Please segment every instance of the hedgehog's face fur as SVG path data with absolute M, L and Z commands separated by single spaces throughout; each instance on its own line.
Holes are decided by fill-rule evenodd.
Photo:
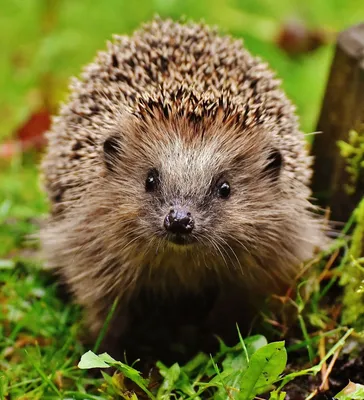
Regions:
M 110 205 L 113 210 L 113 222 L 117 221 L 120 237 L 124 235 L 140 254 L 149 254 L 147 261 L 153 264 L 151 258 L 160 261 L 164 254 L 180 257 L 187 253 L 193 261 L 198 255 L 204 259 L 197 262 L 208 264 L 209 260 L 223 268 L 224 263 L 240 264 L 244 252 L 248 259 L 255 253 L 262 257 L 273 252 L 284 252 L 291 244 L 282 242 L 282 248 L 272 248 L 272 243 L 277 243 L 283 230 L 295 234 L 295 212 L 302 212 L 304 207 L 297 197 L 282 190 L 282 181 L 288 178 L 284 174 L 284 161 L 272 126 L 257 126 L 249 130 L 216 121 L 210 124 L 191 123 L 180 118 L 170 121 L 125 122 L 122 127 L 105 140 L 103 150 Z

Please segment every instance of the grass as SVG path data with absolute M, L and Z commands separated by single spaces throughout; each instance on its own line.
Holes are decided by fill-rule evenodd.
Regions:
M 269 378 L 269 383 L 280 382 L 282 387 L 292 379 L 303 374 L 319 372 L 324 362 L 342 346 L 353 330 L 337 329 L 326 334 L 332 338 L 341 338 L 317 366 L 285 376 L 283 381 L 279 378 L 286 365 L 286 353 L 283 342 L 267 343 L 265 337 L 258 335 L 243 340 L 234 348 L 229 348 L 221 344 L 221 351 L 213 359 L 202 353 L 185 365 L 174 364 L 169 368 L 160 363 L 156 364 L 163 378 L 145 380 L 141 378 L 136 370 L 109 358 L 99 359 L 90 352 L 84 356 L 80 365 L 83 368 L 116 366 L 118 371 L 113 377 L 107 375 L 97 378 L 91 377 L 76 366 L 86 350 L 79 341 L 82 330 L 80 323 L 80 310 L 76 306 L 62 302 L 57 296 L 56 284 L 34 263 L 18 260 L 1 271 L 1 281 L 3 285 L 1 300 L 3 311 L 1 326 L 1 349 L 0 398 L 7 399 L 7 395 L 17 399 L 91 399 L 130 398 L 127 393 L 132 389 L 139 394 L 137 398 L 168 399 L 172 392 L 178 392 L 183 399 L 190 399 L 202 393 L 217 399 L 224 399 L 226 394 L 238 390 L 254 392 L 268 388 L 260 382 Z M 315 341 L 308 336 L 300 345 L 315 349 Z M 125 376 L 135 382 L 143 392 L 125 382 Z M 268 360 L 264 365 L 264 376 L 261 361 Z M 142 393 L 150 393 L 149 397 L 145 397 Z M 245 382 L 245 387 L 240 386 Z
M 307 278 L 301 282 L 299 292 L 276 300 L 281 304 L 282 313 L 264 314 L 266 325 L 262 332 L 271 342 L 261 335 L 240 339 L 237 331 L 237 345 L 231 349 L 221 343 L 220 351 L 214 355 L 199 354 L 185 365 L 166 366 L 158 362 L 150 377 L 139 376 L 137 363 L 132 368 L 105 355 L 97 356 L 81 343 L 85 330 L 81 323 L 82 310 L 62 298 L 56 280 L 43 270 L 36 243 L 25 238 L 37 231 L 38 225 L 47 212 L 47 203 L 39 186 L 37 167 L 39 154 L 28 153 L 0 161 L 0 400 L 21 399 L 182 399 L 202 398 L 225 399 L 250 399 L 272 386 L 271 400 L 282 400 L 291 380 L 303 374 L 314 375 L 328 369 L 346 341 L 359 343 L 362 330 L 362 274 L 364 262 L 359 249 L 364 229 L 360 222 L 364 213 L 363 203 L 344 229 L 343 233 L 356 226 L 352 240 L 343 235 L 337 239 L 329 251 L 317 257 Z M 314 127 L 332 53 L 332 43 L 312 52 L 292 57 L 277 47 L 275 41 L 284 21 L 298 15 L 310 29 L 324 28 L 329 32 L 344 28 L 364 18 L 364 5 L 358 0 L 337 0 L 334 4 L 328 1 L 312 0 L 305 2 L 283 0 L 185 1 L 141 0 L 137 2 L 111 0 L 93 5 L 90 0 L 75 1 L 5 0 L 0 18 L 0 33 L 8 39 L 2 46 L 3 57 L 0 62 L 0 83 L 1 117 L 0 138 L 10 138 L 32 113 L 45 106 L 52 112 L 63 97 L 69 76 L 79 72 L 80 66 L 91 59 L 113 32 L 129 33 L 142 21 L 146 20 L 156 12 L 164 16 L 178 17 L 183 14 L 194 19 L 204 18 L 208 23 L 219 25 L 222 30 L 244 38 L 248 48 L 268 61 L 283 79 L 285 89 L 297 105 L 304 130 L 310 132 Z M 352 155 L 347 164 L 351 168 L 359 162 L 351 142 L 342 148 Z M 112 377 L 100 372 L 111 364 L 116 372 Z M 287 357 L 289 363 L 295 362 L 295 371 L 285 369 Z M 93 375 L 84 369 L 96 367 Z M 338 297 L 344 301 L 336 304 L 332 299 Z M 283 337 L 290 339 L 285 343 L 281 342 Z

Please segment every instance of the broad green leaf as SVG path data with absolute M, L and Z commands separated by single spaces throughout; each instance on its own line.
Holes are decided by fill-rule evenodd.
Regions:
M 101 355 L 97 355 L 92 352 L 93 351 L 89 351 L 81 357 L 81 360 L 78 365 L 80 369 L 101 368 L 106 368 L 110 366 L 115 366 L 123 375 L 131 380 L 135 383 L 152 399 L 154 399 L 153 394 L 147 389 L 148 381 L 144 379 L 140 376 L 140 372 L 129 366 L 118 361 L 114 359 L 106 353 L 102 353 Z
M 182 371 L 179 379 L 177 388 L 175 389 L 179 389 L 182 392 L 188 395 L 188 396 L 192 396 L 197 399 L 195 396 L 196 396 L 196 392 L 194 388 L 194 382 L 192 381 L 190 381 L 189 377 Z
M 215 396 L 216 400 L 220 399 L 222 400 L 226 398 L 226 388 L 240 389 L 242 378 L 247 369 L 249 364 L 248 361 L 259 348 L 267 345 L 267 341 L 265 337 L 261 335 L 256 335 L 244 339 L 244 343 L 240 343 L 239 345 L 232 348 L 229 348 L 224 345 L 223 350 L 227 353 L 222 363 L 223 370 L 219 375 L 214 377 L 211 382 L 216 383 L 223 381 L 224 387 L 219 389 Z M 243 344 L 245 346 L 246 352 L 242 349 Z M 237 346 L 240 349 L 236 351 Z
M 349 382 L 349 384 L 341 391 L 335 396 L 335 399 L 340 400 L 363 400 L 364 398 L 364 385 L 355 383 L 353 382 Z
M 158 391 L 157 395 L 157 399 L 166 399 L 166 400 L 170 399 L 170 395 L 172 391 L 176 388 L 176 383 L 179 377 L 181 372 L 180 367 L 178 363 L 175 363 L 167 370 L 160 371 L 164 379 Z
M 248 365 L 248 361 L 245 354 L 243 350 L 239 350 L 239 353 L 235 354 L 231 353 L 227 354 L 226 358 L 222 363 L 224 371 L 230 368 L 241 371 L 246 369 Z M 257 335 L 244 339 L 244 342 L 247 352 L 249 358 L 260 348 L 267 345 L 267 341 L 265 337 L 260 335 Z
M 118 361 L 111 357 L 109 354 L 105 352 L 105 353 L 100 354 L 98 357 L 105 362 L 109 364 L 117 364 L 118 362 Z
M 242 378 L 240 389 L 240 393 L 237 398 L 240 400 L 249 400 L 254 398 L 259 393 L 267 389 L 271 384 L 277 380 L 279 376 L 284 370 L 287 360 L 287 355 L 283 341 L 279 342 L 273 342 L 261 348 L 257 351 L 252 356 L 247 370 Z
M 195 396 L 196 392 L 194 388 L 193 383 L 195 375 L 191 376 L 192 372 L 198 368 L 204 365 L 208 360 L 207 354 L 199 353 L 198 355 L 182 367 L 180 367 L 180 373 L 176 382 L 175 381 L 174 389 L 186 394 L 190 396 Z M 160 374 L 164 377 L 167 378 L 170 373 L 169 368 L 159 361 L 156 364 L 159 369 Z
M 210 358 L 204 353 L 198 353 L 194 358 L 185 364 L 182 368 L 184 372 L 188 375 L 189 375 L 194 371 L 199 368 L 203 367 L 208 362 Z
M 81 369 L 103 368 L 107 368 L 110 366 L 97 355 L 92 352 L 93 351 L 89 351 L 84 354 L 83 354 L 79 363 L 78 362 L 78 367 Z
M 247 349 L 248 355 L 251 356 L 258 350 L 268 344 L 267 340 L 264 336 L 260 335 L 254 335 L 244 339 L 244 342 Z

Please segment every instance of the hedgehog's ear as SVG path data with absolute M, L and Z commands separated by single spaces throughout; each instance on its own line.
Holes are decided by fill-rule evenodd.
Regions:
M 273 179 L 278 179 L 279 176 L 283 165 L 283 158 L 281 152 L 277 149 L 273 148 L 268 154 L 268 157 L 266 167 L 265 165 L 264 172 L 267 174 Z
M 104 161 L 106 166 L 108 170 L 113 171 L 115 170 L 115 168 L 117 161 L 120 157 L 122 150 L 120 137 L 116 136 L 117 135 L 112 135 L 105 140 L 103 145 Z

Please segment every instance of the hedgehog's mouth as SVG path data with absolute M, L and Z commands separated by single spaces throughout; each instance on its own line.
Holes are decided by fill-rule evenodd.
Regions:
M 192 235 L 191 234 L 175 233 L 168 233 L 166 237 L 168 241 L 174 244 L 181 246 L 185 246 L 190 245 L 196 242 L 196 238 Z

